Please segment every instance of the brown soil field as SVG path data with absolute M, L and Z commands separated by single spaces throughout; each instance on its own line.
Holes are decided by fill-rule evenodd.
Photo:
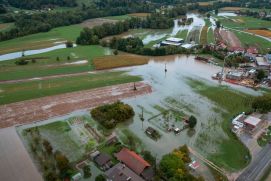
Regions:
M 212 5 L 214 1 L 211 1 L 207 2 L 198 2 L 199 6 L 207 6 Z
M 129 98 L 149 93 L 152 91 L 151 86 L 143 82 L 136 82 L 137 91 L 133 90 L 135 84 L 129 83 L 123 84 L 88 90 L 69 93 L 54 96 L 50 96 L 31 100 L 8 104 L 6 105 L 0 106 L 0 128 L 10 127 L 11 126 L 31 123 L 44 120 L 55 117 L 67 114 L 76 110 L 88 109 L 93 108 L 97 106 L 102 104 L 111 103 L 125 98 Z
M 269 30 L 247 30 L 247 32 L 248 32 L 259 35 L 266 37 L 271 38 L 271 31 Z
M 204 44 L 203 45 L 207 44 L 207 36 L 208 26 L 204 26 L 201 31 L 200 38 L 200 44 Z
M 239 11 L 245 8 L 237 7 L 225 7 L 220 9 L 222 11 Z
M 106 19 L 100 18 L 96 18 L 94 19 L 90 19 L 86 20 L 80 24 L 83 28 L 84 27 L 93 28 L 93 27 L 101 25 L 105 23 L 114 23 L 118 21 L 116 20 Z
M 219 32 L 221 36 L 222 40 L 229 48 L 232 47 L 242 47 L 241 44 L 240 40 L 237 37 L 234 33 L 228 30 L 221 29 Z
M 134 55 L 128 54 L 119 54 L 121 55 L 116 55 L 100 57 L 94 59 L 93 62 L 94 66 L 96 70 L 110 69 L 114 68 L 131 66 L 138 65 L 142 65 L 148 63 L 149 59 L 149 57 L 145 56 Z
M 149 15 L 151 14 L 149 13 L 132 13 L 127 15 L 130 15 L 128 16 L 137 17 L 142 17 L 143 18 L 148 16 Z

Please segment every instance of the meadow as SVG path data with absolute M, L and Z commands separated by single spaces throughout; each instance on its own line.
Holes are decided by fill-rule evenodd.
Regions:
M 25 50 L 38 49 L 52 46 L 56 45 L 55 42 L 66 41 L 66 40 L 75 41 L 78 36 L 83 28 L 79 25 L 72 25 L 68 26 L 65 26 L 57 28 L 55 28 L 48 32 L 34 34 L 10 40 L 0 42 L 0 54 L 4 54 L 19 51 Z
M 209 159 L 216 164 L 225 168 L 231 171 L 233 171 L 241 169 L 248 165 L 250 156 L 249 150 L 245 147 L 231 131 L 230 127 L 231 123 L 231 119 L 236 115 L 242 112 L 250 111 L 250 102 L 251 98 L 250 96 L 231 89 L 225 86 L 215 86 L 209 85 L 201 81 L 193 79 L 187 79 L 188 84 L 192 87 L 194 91 L 198 93 L 202 96 L 207 98 L 213 102 L 219 107 L 225 110 L 225 112 L 222 112 L 221 115 L 223 120 L 221 125 L 224 131 L 227 135 L 228 139 L 221 140 L 219 147 L 220 147 L 220 152 L 215 154 L 210 154 Z
M 253 46 L 257 47 L 260 51 L 260 52 L 265 53 L 267 52 L 267 49 L 271 47 L 271 42 L 263 38 L 252 35 L 247 33 L 234 30 L 232 30 L 241 42 L 243 47 Z
M 208 31 L 208 26 L 204 26 L 201 31 L 200 38 L 200 44 L 205 45 L 207 44 L 207 37 L 208 39 L 207 35 Z
M 62 74 L 75 73 L 81 72 L 90 71 L 94 69 L 92 63 L 93 58 L 111 54 L 111 51 L 108 49 L 100 46 L 93 45 L 89 46 L 78 46 L 74 48 L 70 48 L 60 49 L 45 53 L 29 56 L 25 56 L 24 58 L 31 61 L 26 65 L 15 65 L 16 58 L 15 60 L 9 60 L 0 62 L 0 80 L 9 80 L 39 77 Z M 81 60 L 86 60 L 89 62 L 86 64 L 72 64 L 70 63 Z M 36 60 L 35 64 L 31 62 L 32 58 Z M 58 56 L 59 60 L 56 60 Z
M 57 78 L 45 80 L 38 80 L 26 82 L 5 84 L 0 84 L 0 105 L 16 102 L 37 98 L 49 96 L 71 92 L 90 89 L 107 86 L 114 85 L 131 82 L 134 82 L 142 80 L 139 76 L 131 76 L 124 73 L 126 72 L 103 72 L 99 73 L 84 75 L 68 77 Z

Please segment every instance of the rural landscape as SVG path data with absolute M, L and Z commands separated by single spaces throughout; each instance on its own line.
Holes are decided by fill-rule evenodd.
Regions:
M 138 181 L 271 181 L 271 2 L 267 0 L 191 0 L 6 0 L 0 0 L 0 180 L 7 181 Z

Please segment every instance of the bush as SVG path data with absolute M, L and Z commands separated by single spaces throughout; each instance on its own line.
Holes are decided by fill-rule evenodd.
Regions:
M 87 165 L 83 167 L 84 177 L 84 178 L 88 178 L 91 177 L 92 173 L 91 175 L 91 170 L 89 165 Z
M 99 175 L 95 178 L 95 181 L 106 181 L 106 178 L 101 174 Z
M 23 59 L 18 59 L 20 60 L 16 60 L 15 63 L 17 65 L 27 65 L 29 62 L 27 60 Z
M 107 104 L 96 108 L 90 111 L 93 118 L 99 122 L 106 128 L 110 129 L 115 127 L 119 122 L 123 122 L 133 117 L 134 116 L 134 112 L 132 107 L 128 105 L 118 101 L 118 102 L 111 104 Z
M 66 44 L 66 48 L 72 48 L 73 46 L 73 42 L 71 41 L 67 41 Z
M 188 121 L 188 124 L 190 128 L 194 128 L 195 127 L 197 123 L 197 119 L 192 115 L 191 115 Z
M 271 111 L 271 95 L 264 95 L 262 96 L 257 97 L 253 100 L 252 104 L 252 108 L 257 111 L 264 113 Z

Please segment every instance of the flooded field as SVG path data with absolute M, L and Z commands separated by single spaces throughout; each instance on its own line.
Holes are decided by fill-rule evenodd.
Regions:
M 120 124 L 115 130 L 118 136 L 122 137 L 123 133 L 127 132 L 134 135 L 140 142 L 139 151 L 143 149 L 150 150 L 156 156 L 158 160 L 165 154 L 182 145 L 186 144 L 194 150 L 207 158 L 211 155 L 220 153 L 220 145 L 223 144 L 223 141 L 229 139 L 228 136 L 221 127 L 222 119 L 221 115 L 225 110 L 217 105 L 213 102 L 197 93 L 190 87 L 189 80 L 194 79 L 205 82 L 206 84 L 214 86 L 220 84 L 216 81 L 211 79 L 211 75 L 221 70 L 221 67 L 196 61 L 193 56 L 170 56 L 164 57 L 151 58 L 148 64 L 140 66 L 118 69 L 129 71 L 129 74 L 142 76 L 145 82 L 152 86 L 152 93 L 122 100 L 134 108 L 135 114 L 134 118 L 124 124 Z M 191 115 L 195 116 L 199 122 L 193 130 L 189 129 L 185 129 L 176 135 L 173 131 L 169 131 L 168 128 L 183 128 L 184 124 L 183 120 Z M 156 140 L 146 136 L 145 130 L 149 127 L 151 127 L 158 131 L 161 137 Z M 88 108 L 84 110 L 73 112 L 66 116 L 65 119 L 83 116 L 90 116 Z M 45 125 L 52 122 L 63 120 L 63 117 L 57 117 L 46 121 L 27 125 L 22 128 Z M 233 86 L 233 88 L 247 94 L 260 94 L 250 89 L 237 86 Z M 142 111 L 143 112 L 144 122 L 141 121 Z M 206 177 L 211 175 L 207 173 Z M 207 180 L 213 180 L 211 177 Z

